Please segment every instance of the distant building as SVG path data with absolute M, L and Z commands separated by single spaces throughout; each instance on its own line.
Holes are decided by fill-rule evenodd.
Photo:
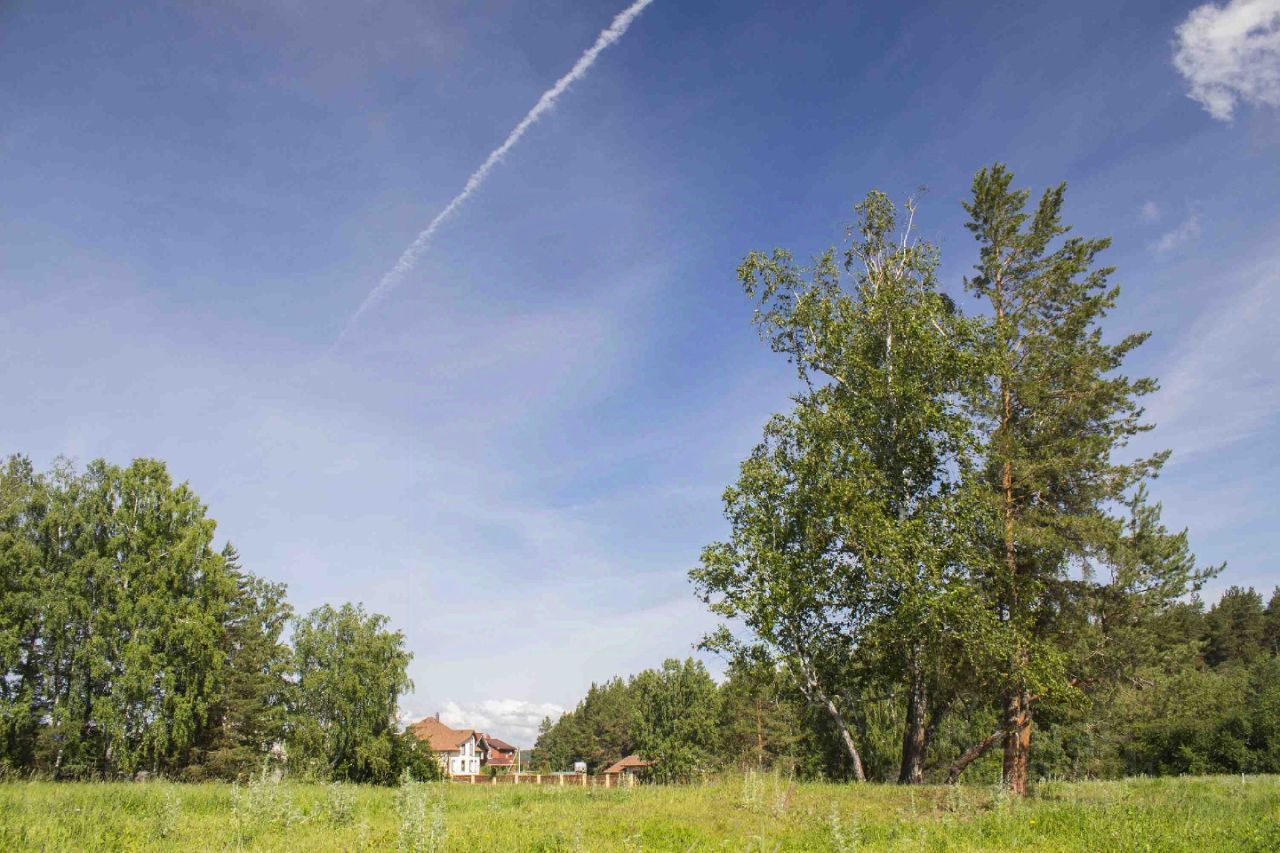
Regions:
M 513 745 L 487 734 L 480 734 L 479 739 L 483 766 L 501 769 L 515 769 L 518 764 L 518 749 Z
M 649 772 L 648 768 L 652 767 L 657 762 L 641 759 L 637 754 L 631 754 L 606 768 L 603 773 L 607 775 L 616 775 L 620 777 L 642 777 Z
M 470 729 L 456 730 L 442 723 L 438 713 L 411 725 L 409 729 L 416 737 L 427 742 L 447 774 L 452 775 L 476 774 L 480 772 L 482 757 L 479 738 L 477 732 Z

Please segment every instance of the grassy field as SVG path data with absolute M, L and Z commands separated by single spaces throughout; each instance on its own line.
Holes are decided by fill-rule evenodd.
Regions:
M 997 789 L 973 786 L 906 788 L 882 785 L 793 784 L 777 777 L 751 775 L 702 786 L 616 790 L 424 784 L 395 789 L 309 784 L 185 785 L 156 782 L 133 784 L 6 783 L 0 786 L 0 850 L 303 850 L 520 851 L 697 850 L 770 851 L 931 850 L 1101 850 L 1280 851 L 1280 777 L 1219 777 L 1041 784 L 1026 802 L 1012 802 Z

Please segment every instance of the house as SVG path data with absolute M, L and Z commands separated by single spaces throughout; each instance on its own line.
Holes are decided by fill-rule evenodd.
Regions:
M 620 778 L 629 777 L 640 778 L 648 773 L 648 769 L 656 763 L 655 761 L 642 759 L 636 754 L 631 754 L 614 763 L 602 772 L 606 775 L 615 775 Z
M 409 730 L 420 739 L 426 741 L 448 775 L 461 775 L 476 774 L 480 772 L 482 753 L 479 733 L 470 729 L 458 730 L 441 723 L 438 713 L 409 726 Z
M 486 734 L 479 735 L 482 758 L 482 765 L 502 769 L 515 769 L 518 762 L 518 748 L 504 741 Z

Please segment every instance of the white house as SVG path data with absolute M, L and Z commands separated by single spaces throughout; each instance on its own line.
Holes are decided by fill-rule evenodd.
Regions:
M 455 730 L 440 722 L 438 714 L 426 718 L 410 726 L 409 730 L 420 739 L 426 741 L 448 775 L 479 774 L 481 765 L 481 753 L 478 733 L 473 730 Z

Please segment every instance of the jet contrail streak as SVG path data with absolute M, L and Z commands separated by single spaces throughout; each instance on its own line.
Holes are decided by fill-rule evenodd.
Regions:
M 479 168 L 469 177 L 463 189 L 429 224 L 402 254 L 392 269 L 388 271 L 366 297 L 348 321 L 338 340 L 343 338 L 368 310 L 379 302 L 398 285 L 403 276 L 411 269 L 428 247 L 435 233 L 480 186 L 508 152 L 516 145 L 529 128 L 554 106 L 557 100 L 571 85 L 584 77 L 601 52 L 621 38 L 635 19 L 654 0 L 638 0 L 616 16 L 608 28 L 602 31 L 593 45 L 585 51 L 570 70 L 542 95 L 534 106 L 514 128 L 503 143 L 489 155 Z

